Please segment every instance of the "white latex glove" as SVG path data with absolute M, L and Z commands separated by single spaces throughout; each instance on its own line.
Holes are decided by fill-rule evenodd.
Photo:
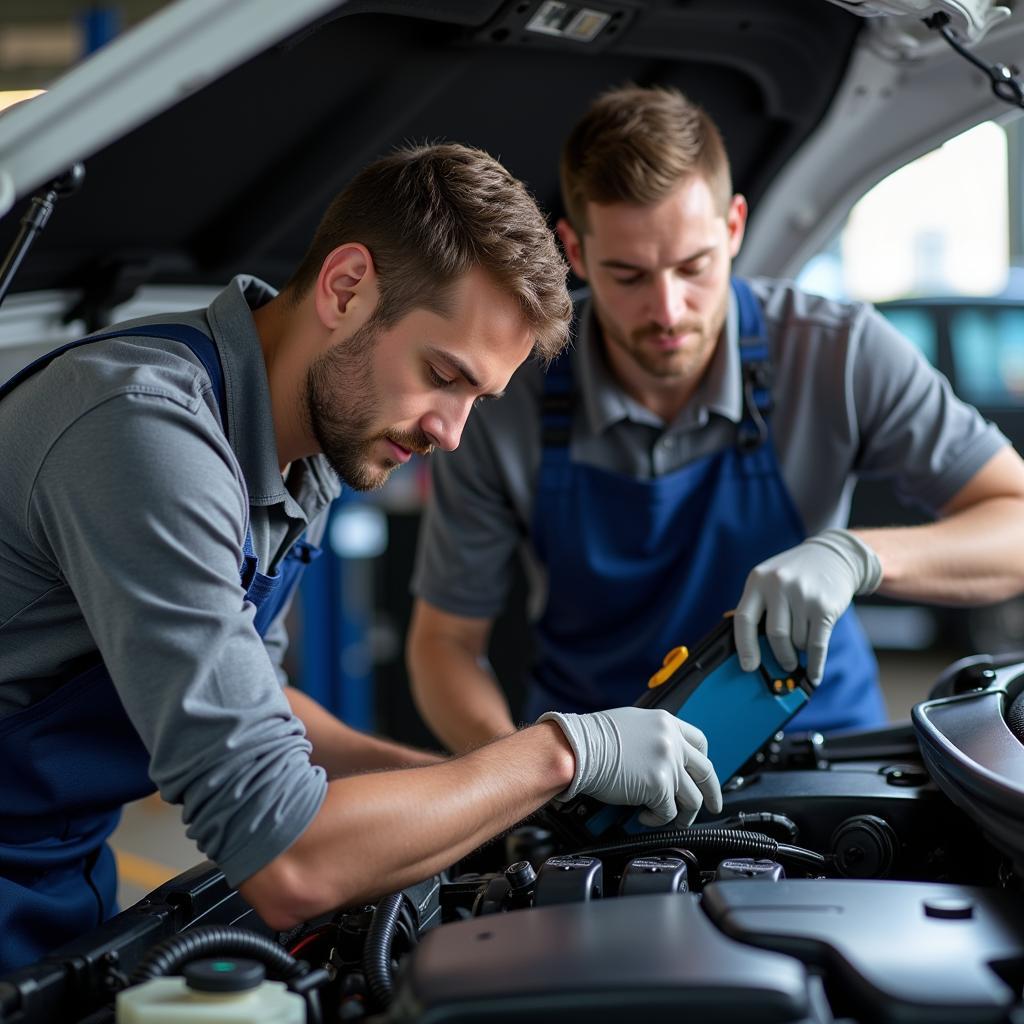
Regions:
M 797 650 L 807 651 L 807 677 L 814 686 L 821 683 L 831 632 L 854 596 L 873 593 L 881 582 L 883 573 L 879 559 L 867 544 L 846 530 L 833 528 L 824 531 L 756 566 L 749 575 L 741 598 L 734 615 L 734 635 L 741 666 L 746 672 L 756 669 L 761 660 L 757 632 L 761 617 L 766 617 L 766 636 L 781 667 L 787 671 L 794 671 L 798 664 Z
M 547 712 L 538 721 L 552 720 L 562 728 L 575 754 L 576 766 L 573 782 L 558 798 L 563 801 L 585 793 L 609 804 L 646 807 L 638 818 L 645 826 L 660 826 L 681 817 L 680 825 L 690 825 L 704 800 L 716 815 L 722 808 L 721 787 L 707 754 L 707 741 L 702 731 L 660 709 L 625 707 L 582 715 Z

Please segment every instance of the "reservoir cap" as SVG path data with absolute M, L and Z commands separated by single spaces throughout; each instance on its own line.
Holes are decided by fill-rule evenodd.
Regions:
M 221 993 L 241 992 L 256 988 L 265 980 L 265 967 L 255 960 L 227 957 L 196 960 L 186 965 L 182 971 L 188 988 L 198 992 Z

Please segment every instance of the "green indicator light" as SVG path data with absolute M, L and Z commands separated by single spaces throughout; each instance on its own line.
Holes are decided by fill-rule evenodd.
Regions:
M 211 968 L 215 971 L 220 972 L 231 972 L 235 970 L 236 966 L 233 962 L 217 961 L 211 964 Z

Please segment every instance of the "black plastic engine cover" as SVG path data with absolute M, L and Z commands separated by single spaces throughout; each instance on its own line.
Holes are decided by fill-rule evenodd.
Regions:
M 574 1022 L 618 1022 L 641 1015 L 646 1024 L 692 1020 L 708 1024 L 742 1021 L 755 1024 L 805 1021 L 809 1012 L 807 972 L 801 963 L 790 957 L 758 950 L 726 937 L 711 923 L 692 894 L 639 896 L 536 908 L 445 925 L 428 934 L 404 964 L 391 1014 L 396 1021 L 437 1022 Z
M 761 811 L 786 815 L 799 827 L 798 845 L 830 854 L 837 830 L 852 817 L 868 815 L 882 819 L 895 835 L 895 852 L 890 874 L 897 878 L 925 880 L 940 879 L 970 884 L 987 883 L 995 876 L 995 860 L 989 847 L 979 840 L 977 827 L 945 797 L 920 765 L 880 760 L 838 764 L 822 769 L 767 771 L 746 778 L 741 786 L 724 794 L 724 815 Z
M 758 946 L 792 955 L 825 969 L 826 981 L 841 988 L 861 1006 L 858 1019 L 919 1024 L 981 1024 L 1003 1022 L 1019 999 L 1019 983 L 1016 990 L 992 968 L 997 965 L 1007 977 L 1018 977 L 1024 965 L 1024 897 L 989 889 L 931 883 L 853 880 L 791 880 L 756 886 L 744 881 L 717 882 L 705 888 L 702 907 L 727 935 Z

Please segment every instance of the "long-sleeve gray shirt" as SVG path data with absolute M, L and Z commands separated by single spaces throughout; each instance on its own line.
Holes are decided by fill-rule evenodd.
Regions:
M 126 711 L 150 754 L 150 775 L 165 799 L 181 804 L 190 835 L 236 885 L 282 852 L 301 835 L 318 810 L 327 788 L 324 772 L 309 763 L 310 746 L 281 689 L 281 659 L 287 640 L 280 619 L 261 641 L 240 584 L 239 567 L 248 522 L 262 571 L 269 572 L 301 533 L 318 540 L 329 503 L 339 491 L 336 476 L 320 456 L 292 464 L 286 486 L 279 467 L 265 366 L 251 311 L 274 293 L 252 278 L 237 278 L 204 310 L 134 322 L 172 321 L 190 324 L 211 336 L 220 351 L 226 387 L 226 435 L 208 376 L 196 357 L 180 343 L 141 337 L 99 341 L 59 357 L 0 402 L 0 437 L 4 438 L 3 485 L 0 489 L 0 718 L 39 701 L 99 650 Z

